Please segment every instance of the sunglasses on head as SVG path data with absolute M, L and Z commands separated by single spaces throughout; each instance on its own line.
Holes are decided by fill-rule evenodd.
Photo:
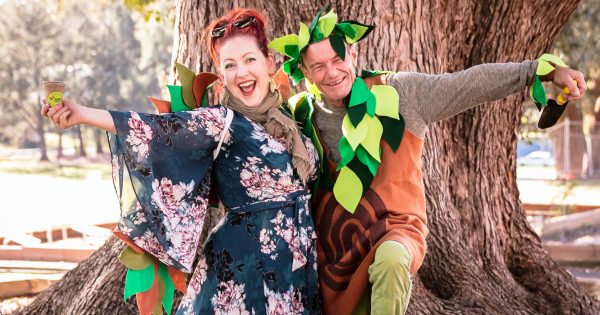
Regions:
M 227 24 L 214 28 L 211 33 L 211 37 L 216 38 L 222 37 L 224 34 L 228 26 L 231 25 L 239 29 L 242 29 L 247 27 L 252 23 L 255 21 L 255 17 L 248 17 L 236 21 L 230 24 Z

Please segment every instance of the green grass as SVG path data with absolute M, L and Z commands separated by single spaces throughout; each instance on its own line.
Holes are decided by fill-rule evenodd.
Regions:
M 62 178 L 84 180 L 91 173 L 100 173 L 101 179 L 111 179 L 111 168 L 110 163 L 77 165 L 65 165 L 53 163 L 13 162 L 0 162 L 0 173 L 23 175 L 38 175 Z
M 111 172 L 110 167 L 70 167 L 50 166 L 46 166 L 33 169 L 31 168 L 16 168 L 6 169 L 0 170 L 5 173 L 25 175 L 43 175 L 53 177 L 65 178 L 72 179 L 79 179 L 83 180 L 87 177 L 90 171 L 101 171 L 101 179 L 109 179 L 111 176 Z

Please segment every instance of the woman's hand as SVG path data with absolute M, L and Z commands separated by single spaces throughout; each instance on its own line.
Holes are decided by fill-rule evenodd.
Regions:
M 85 107 L 78 104 L 73 100 L 67 99 L 63 99 L 63 103 L 53 107 L 48 106 L 46 99 L 43 99 L 42 102 L 41 115 L 49 118 L 58 127 L 62 129 L 66 129 L 84 122 Z

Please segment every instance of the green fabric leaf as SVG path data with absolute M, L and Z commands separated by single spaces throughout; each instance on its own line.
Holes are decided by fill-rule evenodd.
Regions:
M 286 45 L 284 48 L 285 51 L 285 55 L 289 56 L 294 59 L 298 59 L 300 55 L 300 51 L 298 46 L 296 45 Z
M 154 282 L 154 278 L 155 274 L 154 269 L 154 264 L 150 264 L 146 269 L 138 270 L 128 269 L 126 276 L 125 282 L 124 295 L 124 299 L 126 300 L 133 295 L 142 292 L 149 290 L 152 286 Z
M 338 171 L 343 167 L 347 165 L 354 157 L 355 155 L 355 151 L 354 151 L 345 137 L 341 137 L 338 147 L 341 158 L 340 162 L 338 164 L 337 169 Z
M 371 157 L 371 155 L 366 151 L 362 145 L 361 145 L 357 148 L 356 153 L 356 155 L 361 163 L 367 166 L 372 175 L 375 176 L 380 162 Z
M 336 29 L 340 31 L 344 36 L 346 39 L 347 42 L 348 38 L 353 38 L 355 37 L 357 32 L 356 31 L 349 22 L 342 22 L 337 24 L 336 25 Z
M 294 63 L 297 61 L 295 59 L 291 59 L 286 61 L 283 63 L 283 68 L 285 73 L 289 75 L 292 73 L 292 68 L 294 67 Z
M 368 98 L 371 93 L 368 88 L 368 87 L 362 79 L 357 77 L 355 80 L 351 89 L 351 93 L 349 103 L 349 107 L 350 107 L 361 104 L 366 102 Z
M 381 162 L 380 149 L 380 143 L 383 131 L 383 127 L 378 118 L 374 117 L 366 116 L 363 120 L 367 125 L 368 132 L 367 135 L 361 142 L 362 145 L 369 154 L 377 161 Z
M 170 94 L 171 100 L 171 110 L 173 113 L 183 111 L 187 111 L 192 110 L 186 106 L 183 101 L 182 94 L 182 88 L 183 87 L 179 86 L 167 85 Z
M 550 62 L 561 67 L 568 67 L 564 61 L 560 58 L 554 55 L 550 54 L 544 54 L 537 59 L 539 60 L 543 60 L 547 62 Z
M 136 252 L 130 247 L 126 246 L 124 250 L 119 254 L 119 260 L 129 269 L 137 270 L 141 270 L 146 269 L 149 265 L 153 263 L 151 257 L 147 254 L 140 254 Z
M 361 77 L 364 78 L 372 77 L 384 74 L 393 74 L 393 72 L 392 71 L 374 70 L 362 70 L 361 73 Z
M 322 15 L 330 8 L 330 4 L 328 3 L 326 6 L 319 11 L 317 13 L 314 18 L 309 27 L 309 33 L 312 33 L 315 28 L 317 27 L 317 23 L 318 23 Z
M 399 119 L 398 105 L 399 103 L 399 96 L 397 91 L 394 87 L 386 85 L 373 85 L 370 91 L 374 94 L 377 101 L 376 114 L 380 116 L 385 116 L 397 119 Z
M 313 84 L 311 81 L 307 80 L 306 79 L 305 84 L 306 88 L 308 92 L 314 95 L 317 100 L 321 100 L 321 97 L 322 99 L 321 93 L 316 84 Z
M 538 65 L 536 71 L 536 75 L 541 76 L 546 75 L 551 72 L 556 68 L 545 60 L 538 60 Z
M 379 119 L 383 127 L 384 132 L 382 136 L 384 139 L 390 146 L 394 152 L 399 148 L 404 131 L 405 127 L 405 123 L 403 117 L 400 117 L 400 120 L 396 120 L 392 118 L 381 116 Z
M 530 95 L 538 107 L 541 111 L 541 107 L 545 107 L 547 103 L 546 94 L 544 87 L 539 77 L 539 76 L 536 75 L 534 82 L 531 87 L 530 90 Z
M 290 57 L 294 57 L 287 54 L 286 50 L 286 46 L 298 46 L 299 44 L 299 39 L 298 35 L 294 34 L 288 34 L 290 35 L 283 36 L 275 39 L 271 41 L 268 45 L 268 47 L 272 49 Z
M 325 37 L 321 31 L 319 26 L 317 24 L 311 34 L 312 35 L 311 40 L 312 43 L 320 41 Z
M 356 175 L 360 179 L 362 188 L 361 196 L 363 196 L 369 189 L 373 179 L 374 178 L 367 166 L 362 163 L 356 156 L 347 166 L 347 167 L 353 171 Z
M 354 151 L 358 145 L 367 137 L 368 129 L 367 123 L 363 119 L 359 125 L 355 128 L 350 121 L 348 115 L 345 115 L 343 120 L 342 127 L 343 134 L 346 138 Z
M 164 283 L 165 287 L 165 291 L 164 296 L 162 300 L 162 304 L 166 311 L 166 313 L 170 315 L 172 308 L 174 293 L 175 288 L 172 280 L 165 265 L 160 263 L 158 270 L 161 278 Z
M 346 48 L 344 42 L 342 38 L 335 35 L 331 35 L 329 38 L 330 42 L 330 44 L 339 57 L 343 60 L 345 60 L 346 50 Z
M 291 76 L 291 77 L 293 80 L 294 84 L 298 84 L 304 77 L 303 73 L 299 68 L 295 68 L 292 73 Z
M 376 113 L 376 97 L 371 93 L 370 93 L 367 100 L 366 104 L 367 112 L 370 115 L 368 116 L 374 117 Z
M 361 40 L 367 36 L 375 27 L 374 25 L 368 25 L 354 21 L 344 21 L 340 23 L 346 23 L 350 24 L 355 31 L 357 33 L 353 36 L 349 36 L 345 39 L 348 44 L 352 44 Z
M 336 24 L 337 20 L 337 14 L 335 14 L 332 9 L 330 12 L 320 18 L 317 24 L 317 26 L 320 30 L 324 37 L 328 37 L 330 35 L 334 28 Z
M 176 63 L 176 68 L 179 75 L 179 80 L 180 78 L 182 89 L 182 97 L 186 107 L 191 108 L 197 108 L 195 97 L 193 93 L 193 84 L 196 74 L 191 70 L 180 63 Z
M 333 188 L 333 193 L 336 199 L 342 207 L 353 214 L 362 196 L 361 193 L 363 189 L 362 183 L 356 174 L 351 170 L 347 167 L 343 167 L 340 172 Z
M 365 104 L 361 104 L 363 105 L 354 106 L 347 109 L 347 114 L 351 122 L 354 127 L 358 126 L 358 125 L 364 117 L 367 111 L 367 107 Z
M 310 34 L 307 25 L 301 22 L 300 23 L 300 27 L 298 39 L 298 45 L 300 50 L 305 47 L 308 43 L 310 39 Z
M 155 307 L 153 311 L 153 315 L 162 315 L 163 313 L 162 307 L 164 296 L 165 298 L 166 289 L 165 284 L 162 278 L 159 276 L 157 279 L 158 295 L 157 304 L 156 302 Z

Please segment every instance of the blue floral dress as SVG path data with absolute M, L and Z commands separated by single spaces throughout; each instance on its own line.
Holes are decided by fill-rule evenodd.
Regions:
M 128 210 L 117 226 L 117 230 L 138 246 L 168 266 L 189 273 L 195 257 L 207 207 L 211 173 L 219 198 L 229 212 L 211 233 L 205 245 L 203 254 L 192 275 L 177 314 L 314 314 L 320 312 L 316 267 L 315 234 L 308 204 L 310 197 L 305 186 L 294 172 L 285 142 L 269 135 L 263 127 L 236 112 L 218 157 L 214 160 L 212 154 L 224 131 L 226 110 L 221 105 L 184 112 L 156 115 L 127 112 L 111 112 L 118 135 L 109 135 L 112 154 L 113 173 L 122 208 Z M 309 153 L 315 164 L 314 179 L 318 170 L 318 156 L 310 140 L 304 138 Z M 132 186 L 122 185 L 124 168 L 128 171 Z

